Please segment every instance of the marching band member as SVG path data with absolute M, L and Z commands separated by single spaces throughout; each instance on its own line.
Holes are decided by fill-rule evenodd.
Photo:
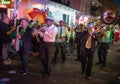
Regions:
M 20 46 L 18 51 L 19 51 L 21 59 L 22 65 L 22 70 L 21 68 L 20 72 L 22 75 L 26 75 L 28 70 L 27 65 L 27 60 L 31 45 L 33 35 L 32 34 L 32 30 L 28 25 L 28 19 L 26 18 L 22 18 L 21 27 L 20 25 L 17 31 L 17 36 L 16 36 L 18 40 L 19 38 L 19 46 Z
M 41 63 L 42 63 L 44 69 L 43 73 L 43 77 L 45 75 L 50 75 L 51 69 L 51 60 L 52 54 L 51 56 L 53 49 L 53 44 L 55 43 L 55 39 L 58 31 L 57 32 L 57 27 L 53 24 L 54 22 L 54 20 L 50 18 L 47 18 L 46 21 L 46 25 L 42 28 L 41 29 L 39 32 L 40 36 L 43 37 L 43 41 L 44 41 L 43 45 L 40 51 L 41 55 L 40 54 L 41 59 Z

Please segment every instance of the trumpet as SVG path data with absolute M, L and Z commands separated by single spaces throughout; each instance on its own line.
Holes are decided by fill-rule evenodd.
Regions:
M 38 28 L 38 30 L 34 29 L 32 33 L 34 36 L 38 35 L 40 31 Z

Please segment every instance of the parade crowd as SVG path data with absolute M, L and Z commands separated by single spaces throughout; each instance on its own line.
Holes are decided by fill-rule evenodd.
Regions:
M 114 25 L 107 25 L 103 24 L 95 25 L 91 25 L 89 22 L 87 25 L 79 24 L 73 27 L 68 27 L 64 20 L 60 20 L 58 25 L 56 24 L 52 18 L 46 18 L 46 23 L 44 24 L 39 24 L 39 22 L 35 20 L 28 20 L 28 18 L 22 18 L 18 20 L 16 20 L 16 24 L 14 19 L 10 20 L 7 15 L 4 15 L 0 14 L 0 55 L 3 65 L 10 65 L 12 61 L 12 58 L 10 61 L 10 55 L 9 57 L 8 52 L 12 49 L 19 55 L 21 59 L 20 59 L 22 67 L 21 68 L 19 72 L 23 75 L 26 75 L 29 69 L 28 64 L 28 60 L 27 62 L 29 55 L 30 51 L 32 54 L 40 57 L 40 61 L 43 67 L 42 74 L 43 76 L 48 75 L 49 77 L 52 70 L 51 68 L 52 64 L 56 64 L 58 59 L 59 53 L 61 56 L 61 63 L 65 64 L 66 60 L 66 55 L 68 54 L 72 56 L 75 49 L 77 50 L 76 55 L 76 59 L 73 60 L 78 61 L 80 61 L 81 65 L 81 73 L 86 76 L 85 77 L 87 80 L 92 75 L 91 71 L 92 69 L 92 65 L 94 54 L 94 53 L 97 49 L 98 61 L 96 64 L 100 66 L 100 68 L 102 68 L 106 67 L 107 55 L 109 49 L 110 51 L 110 47 L 113 43 L 118 41 L 120 32 L 118 30 L 118 26 Z

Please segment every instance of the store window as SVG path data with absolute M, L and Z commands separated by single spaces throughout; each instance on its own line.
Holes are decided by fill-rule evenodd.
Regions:
M 63 19 L 68 25 L 69 23 L 69 15 L 63 14 Z
M 7 14 L 7 8 L 0 8 L 0 13 L 5 14 Z

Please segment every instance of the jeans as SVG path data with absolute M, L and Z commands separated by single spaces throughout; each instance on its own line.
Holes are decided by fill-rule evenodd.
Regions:
M 2 44 L 2 59 L 5 60 L 8 58 L 8 50 L 9 44 Z

